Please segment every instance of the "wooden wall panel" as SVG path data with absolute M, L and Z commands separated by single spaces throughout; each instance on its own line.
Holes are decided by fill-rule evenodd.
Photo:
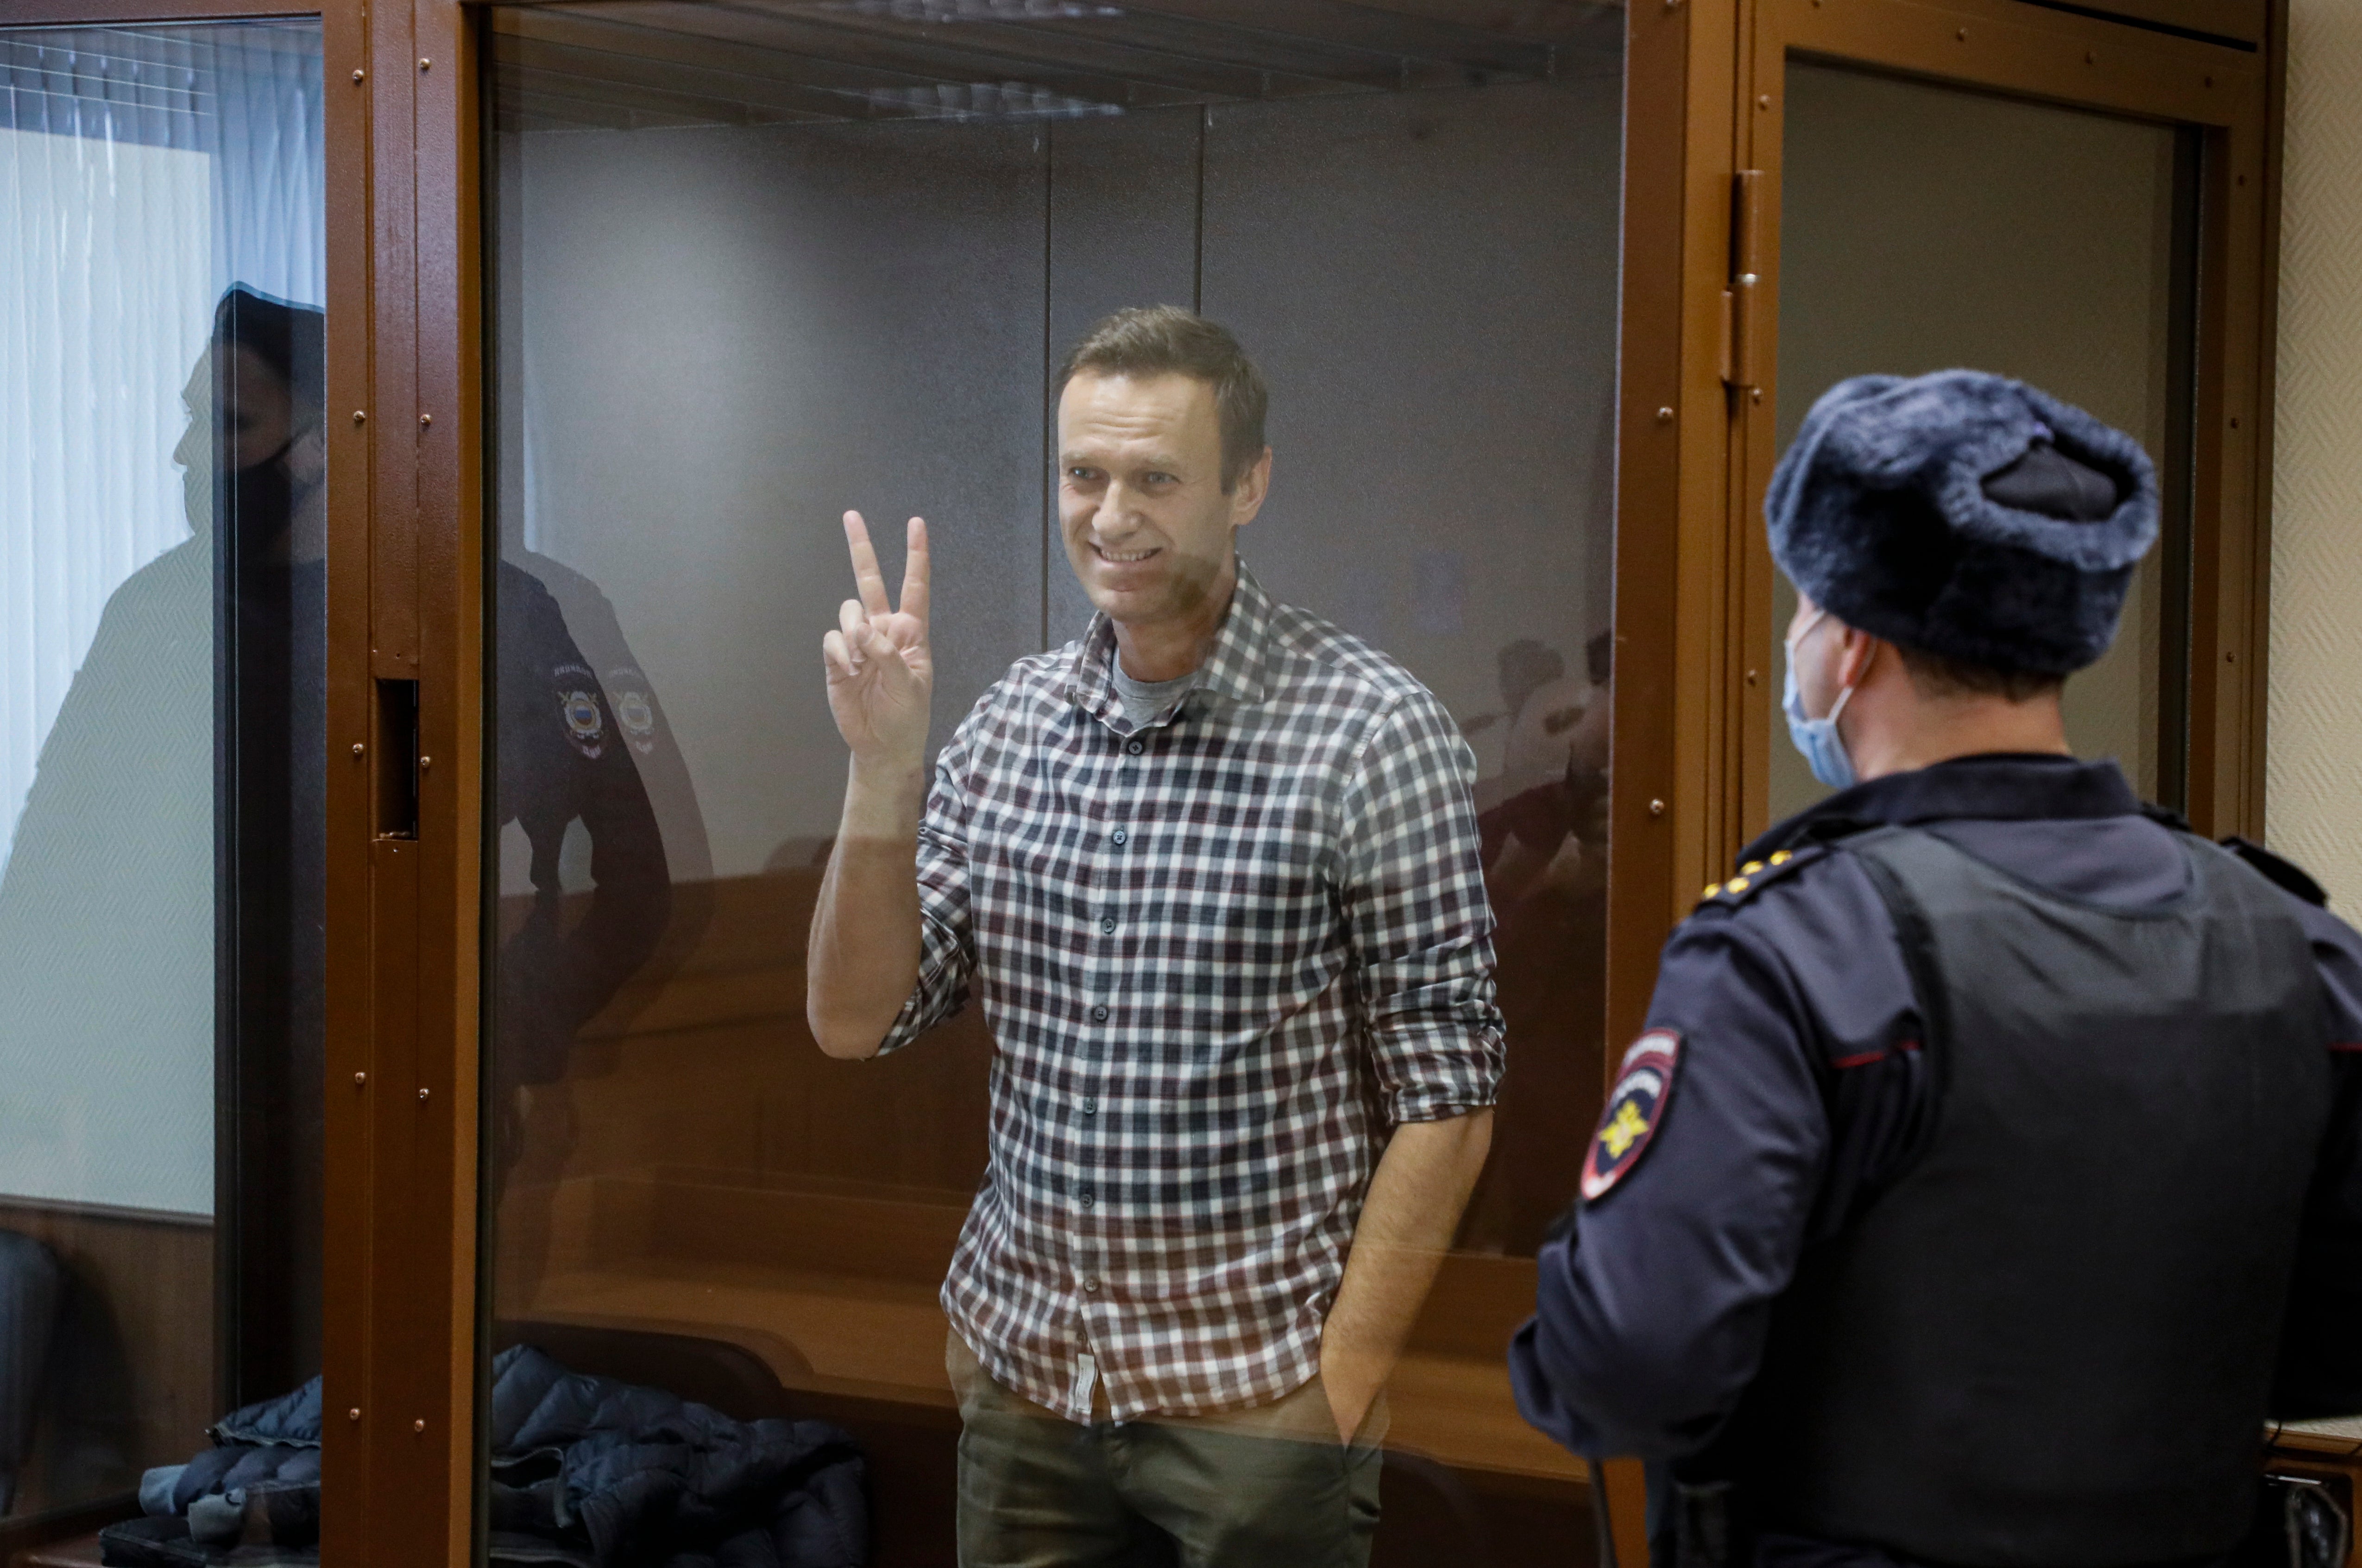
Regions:
M 143 1468 L 182 1462 L 207 1444 L 206 1429 L 217 1418 L 213 1322 L 215 1226 L 204 1218 L 0 1198 L 0 1231 L 29 1237 L 51 1250 L 66 1276 L 48 1385 L 12 1513 L 20 1518 L 136 1488 Z

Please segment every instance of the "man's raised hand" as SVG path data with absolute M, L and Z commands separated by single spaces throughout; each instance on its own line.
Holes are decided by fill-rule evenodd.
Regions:
M 909 520 L 907 567 L 899 608 L 889 607 L 876 553 L 860 513 L 848 511 L 843 519 L 859 596 L 841 605 L 839 627 L 824 636 L 823 654 L 832 713 L 857 764 L 916 768 L 922 766 L 930 717 L 933 670 L 928 632 L 929 566 L 925 524 L 916 516 Z

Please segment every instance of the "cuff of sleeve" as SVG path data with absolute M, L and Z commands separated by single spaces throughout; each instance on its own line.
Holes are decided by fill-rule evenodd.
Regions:
M 1388 1099 L 1392 1125 L 1451 1120 L 1494 1107 L 1498 1097 L 1489 1089 L 1479 1092 L 1464 1089 L 1420 1089 L 1399 1090 Z
M 1391 1124 L 1449 1120 L 1495 1106 L 1505 1065 L 1505 1043 L 1496 1025 L 1429 1026 L 1392 1032 L 1375 1048 Z
M 920 971 L 911 992 L 871 1059 L 894 1052 L 956 1012 L 966 1000 L 965 977 L 958 961 L 958 939 L 930 911 L 922 907 L 922 920 L 926 929 L 922 942 Z

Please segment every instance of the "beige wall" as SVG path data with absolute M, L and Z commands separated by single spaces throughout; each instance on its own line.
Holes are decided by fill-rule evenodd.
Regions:
M 2268 841 L 2313 872 L 2348 919 L 2362 908 L 2362 6 L 2350 0 L 2292 0 L 2279 337 L 2267 809 Z
M 1782 224 L 1779 419 L 1783 447 L 1817 396 L 1844 377 L 1870 371 L 1913 375 L 1960 365 L 2025 379 L 2139 436 L 2153 454 L 2162 449 L 2167 426 L 2175 134 L 2165 127 L 1801 61 L 1788 66 Z M 2068 738 L 2081 756 L 2117 759 L 2143 793 L 2157 794 L 2158 555 L 2154 551 L 2136 584 L 2114 649 L 2067 686 Z M 1773 704 L 1768 818 L 1779 820 L 1822 797 L 1777 717 L 1784 634 L 1794 602 L 1783 581 L 1775 600 L 1766 701 Z

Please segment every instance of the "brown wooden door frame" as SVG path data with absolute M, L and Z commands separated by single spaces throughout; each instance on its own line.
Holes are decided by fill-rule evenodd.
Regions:
M 2261 836 L 2266 618 L 2268 580 L 2268 440 L 2277 215 L 2279 30 L 2262 49 L 2243 48 L 2006 0 L 1747 0 L 1733 116 L 1736 168 L 1759 171 L 1752 201 L 1734 201 L 1731 269 L 1721 280 L 1694 279 L 1694 288 L 1731 293 L 1734 511 L 1724 570 L 1735 585 L 1732 643 L 1719 677 L 1733 703 L 1722 734 L 1735 763 L 1724 779 L 1727 826 L 1713 847 L 1717 867 L 1766 820 L 1769 754 L 1772 569 L 1759 507 L 1776 458 L 1781 178 L 1786 63 L 1792 54 L 2193 128 L 2200 138 L 2196 372 L 2191 458 L 2188 812 L 2202 831 Z M 2173 8 L 2233 36 L 2249 7 L 2182 0 Z
M 1722 285 L 1729 247 L 1728 183 L 1736 157 L 1730 127 L 1740 17 L 1732 0 L 1632 0 L 1627 5 L 1612 738 L 1606 1028 L 1610 1043 L 1630 1038 L 1643 1027 L 1664 938 L 1735 842 L 1727 779 L 1737 760 L 1727 736 L 1732 695 L 1719 675 L 1731 655 L 1731 586 L 1724 568 L 1735 504 L 1730 458 L 1733 429 L 1719 370 Z M 1595 1470 L 1596 1497 L 1619 1568 L 1646 1568 L 1645 1486 L 1637 1462 L 1611 1461 Z M 1620 1051 L 1609 1049 L 1603 1064 L 1611 1077 Z
M 1731 832 L 1724 779 L 1734 763 L 1722 738 L 1730 696 L 1718 674 L 1729 658 L 1729 588 L 1718 565 L 1729 532 L 1731 425 L 1718 369 L 1722 285 L 1729 243 L 1728 181 L 1735 165 L 1729 127 L 1738 33 L 1735 5 L 1638 0 L 1628 7 L 1621 343 L 1619 364 L 1608 1000 L 1610 1040 L 1637 1033 L 1646 1012 L 1664 936 L 1689 907 Z
M 330 1449 L 323 1526 L 324 1561 L 398 1568 L 469 1562 L 472 1551 L 476 1449 L 477 1076 L 483 637 L 477 213 L 477 81 L 473 26 L 454 0 L 394 0 L 370 13 L 367 54 L 374 353 L 365 407 L 374 431 L 376 525 L 370 536 L 367 683 L 416 681 L 419 760 L 416 837 L 367 839 L 370 943 L 369 1060 L 331 1077 L 332 1151 L 339 1130 L 364 1154 L 342 1165 L 347 1185 L 330 1195 L 332 1278 L 328 1427 L 346 1445 Z

